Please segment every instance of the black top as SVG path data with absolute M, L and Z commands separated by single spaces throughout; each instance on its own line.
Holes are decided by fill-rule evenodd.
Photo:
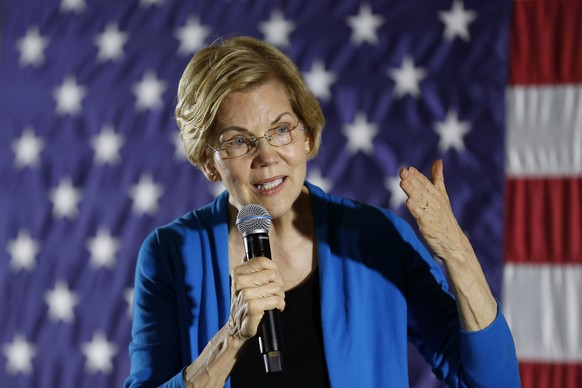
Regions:
M 320 308 L 320 294 L 318 273 L 316 269 L 304 282 L 295 288 L 286 292 L 285 296 L 286 308 L 281 314 L 281 319 L 283 338 L 283 360 L 284 372 L 266 374 L 262 356 L 259 350 L 258 336 L 249 340 L 239 354 L 239 359 L 231 373 L 231 384 L 232 388 L 261 387 L 330 387 L 323 349 L 323 343 Z

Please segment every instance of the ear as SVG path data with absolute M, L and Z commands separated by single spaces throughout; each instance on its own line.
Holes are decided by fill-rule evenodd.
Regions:
M 205 176 L 209 181 L 214 182 L 220 181 L 221 179 L 220 175 L 215 167 L 213 161 L 209 159 L 201 166 L 201 168 Z
M 310 155 L 311 149 L 311 138 L 308 131 L 305 130 L 303 131 L 306 131 L 305 136 L 305 140 L 304 144 L 305 148 L 305 153 L 306 155 Z

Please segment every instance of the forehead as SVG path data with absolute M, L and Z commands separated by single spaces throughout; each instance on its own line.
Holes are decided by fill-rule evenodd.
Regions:
M 292 112 L 291 105 L 284 86 L 279 82 L 273 81 L 247 90 L 232 92 L 222 102 L 217 113 L 217 121 L 220 127 L 231 126 L 237 126 L 250 129 L 254 126 L 262 126 L 271 124 L 278 117 L 285 112 Z

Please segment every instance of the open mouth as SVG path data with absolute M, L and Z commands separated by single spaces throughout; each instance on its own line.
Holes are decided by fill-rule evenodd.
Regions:
M 254 185 L 258 190 L 263 191 L 268 191 L 274 189 L 280 185 L 283 181 L 283 178 L 279 178 L 272 181 L 260 184 L 256 184 Z

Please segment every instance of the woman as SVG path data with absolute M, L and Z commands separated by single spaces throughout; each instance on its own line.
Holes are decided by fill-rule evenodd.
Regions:
M 126 386 L 284 386 L 385 387 L 407 386 L 407 340 L 416 345 L 438 377 L 455 386 L 519 386 L 516 356 L 511 333 L 488 286 L 473 249 L 454 218 L 445 189 L 442 162 L 434 162 L 430 181 L 412 167 L 400 171 L 401 186 L 408 196 L 407 205 L 429 247 L 444 263 L 451 282 L 452 295 L 444 276 L 408 225 L 389 211 L 332 196 L 306 181 L 306 161 L 317 154 L 324 120 L 315 97 L 307 89 L 296 66 L 278 50 L 259 40 L 238 36 L 215 44 L 198 52 L 186 68 L 179 85 L 176 115 L 188 158 L 210 181 L 222 181 L 227 189 L 214 202 L 154 231 L 143 244 L 136 269 L 133 336 L 130 348 L 132 367 Z M 273 261 L 263 257 L 244 261 L 244 241 L 234 222 L 240 209 L 251 202 L 264 206 L 273 218 L 269 234 Z M 280 309 L 284 331 L 284 372 L 266 375 L 255 338 L 265 310 Z

